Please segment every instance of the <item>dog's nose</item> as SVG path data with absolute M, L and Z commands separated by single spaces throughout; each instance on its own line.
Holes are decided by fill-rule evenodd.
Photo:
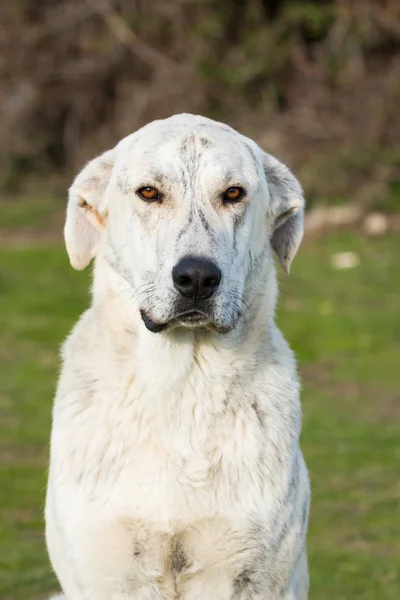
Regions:
M 190 298 L 206 299 L 212 296 L 216 292 L 221 280 L 221 270 L 217 265 L 208 259 L 191 257 L 185 257 L 179 261 L 172 271 L 172 276 L 174 287 L 184 296 Z

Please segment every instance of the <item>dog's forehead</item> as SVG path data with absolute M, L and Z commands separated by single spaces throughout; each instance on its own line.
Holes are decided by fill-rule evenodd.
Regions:
M 230 170 L 237 174 L 242 170 L 249 174 L 259 169 L 255 144 L 245 138 L 240 134 L 230 127 L 208 119 L 194 117 L 189 115 L 187 119 L 175 117 L 161 121 L 154 121 L 122 141 L 122 167 L 125 172 L 134 167 L 172 175 L 176 169 L 186 166 L 200 165 L 209 172 L 224 174 Z

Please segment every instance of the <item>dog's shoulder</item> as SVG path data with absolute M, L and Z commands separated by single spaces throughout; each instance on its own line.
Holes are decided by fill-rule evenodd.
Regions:
M 98 341 L 99 332 L 93 307 L 84 311 L 67 336 L 61 348 L 61 359 L 64 367 L 69 366 L 76 362 L 80 364 L 92 359 L 93 353 L 96 349 Z
M 256 370 L 253 378 L 257 379 L 257 385 L 261 395 L 281 395 L 284 401 L 293 396 L 297 396 L 299 391 L 299 380 L 296 361 L 294 354 L 279 328 L 275 324 L 270 327 L 269 334 L 264 344 L 256 353 L 257 360 L 256 365 Z
M 102 372 L 106 365 L 106 360 L 104 351 L 105 345 L 102 339 L 102 334 L 93 308 L 89 308 L 80 317 L 66 338 L 61 348 L 61 368 L 56 399 L 58 403 L 71 389 L 89 389 L 93 384 L 93 380 L 98 378 L 98 374 Z

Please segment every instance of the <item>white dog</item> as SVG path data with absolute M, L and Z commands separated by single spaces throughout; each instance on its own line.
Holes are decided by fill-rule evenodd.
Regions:
M 95 257 L 91 307 L 82 316 L 64 345 L 62 370 L 54 407 L 46 517 L 47 544 L 51 560 L 67 600 L 305 600 L 308 594 L 308 574 L 305 542 L 309 507 L 309 481 L 299 444 L 301 417 L 295 359 L 273 320 L 277 291 L 273 249 L 286 273 L 302 239 L 304 201 L 299 183 L 286 167 L 228 126 L 198 116 L 180 115 L 151 123 L 89 163 L 77 177 L 70 190 L 65 231 L 66 244 L 72 265 L 81 270 Z

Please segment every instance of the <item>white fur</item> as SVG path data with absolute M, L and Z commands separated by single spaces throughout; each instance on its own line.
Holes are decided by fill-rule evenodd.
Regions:
M 46 537 L 51 560 L 67 600 L 305 600 L 309 594 L 305 542 L 309 500 L 308 476 L 299 446 L 300 422 L 299 388 L 293 355 L 273 321 L 277 288 L 271 248 L 275 248 L 283 268 L 287 270 L 301 240 L 303 200 L 299 184 L 287 168 L 261 151 L 256 144 L 224 125 L 200 117 L 181 115 L 152 123 L 124 140 L 112 151 L 88 164 L 71 187 L 66 227 L 67 246 L 73 266 L 81 269 L 95 256 L 92 306 L 83 314 L 63 347 L 63 365 L 54 406 L 50 469 L 46 508 Z M 176 314 L 177 293 L 171 282 L 171 269 L 186 254 L 206 256 L 217 262 L 222 272 L 221 285 L 204 322 L 195 327 Z M 239 205 L 222 206 L 220 192 L 233 185 L 242 185 L 248 193 Z M 164 202 L 147 204 L 135 192 L 144 185 L 162 186 Z M 140 309 L 167 328 L 153 334 L 144 326 Z

